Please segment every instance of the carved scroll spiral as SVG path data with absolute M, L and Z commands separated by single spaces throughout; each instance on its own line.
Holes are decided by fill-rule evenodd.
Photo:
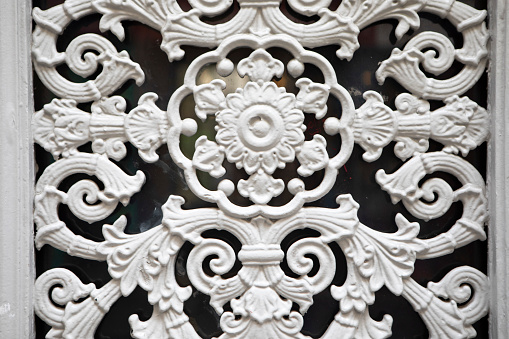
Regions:
M 94 73 L 97 69 L 99 62 L 103 67 L 103 72 L 97 76 L 95 80 L 90 80 L 84 83 L 75 83 L 68 80 L 61 76 L 56 69 L 56 64 L 49 66 L 42 63 L 36 63 L 36 70 L 41 80 L 47 88 L 57 95 L 63 98 L 72 99 L 78 102 L 84 102 L 97 100 L 112 93 L 125 81 L 129 79 L 135 79 L 139 86 L 144 82 L 144 74 L 138 64 L 131 61 L 127 52 L 117 52 L 115 47 L 105 38 L 95 34 L 85 34 L 74 39 L 65 52 L 65 60 L 69 67 L 77 74 L 81 76 L 86 77 Z M 97 50 L 98 55 L 88 52 L 83 55 L 80 53 L 90 49 Z M 38 49 L 33 52 L 38 54 Z M 52 39 L 49 37 L 43 37 L 46 39 Z M 47 52 L 41 50 L 41 54 Z
M 144 174 L 140 171 L 134 176 L 127 175 L 118 167 L 102 155 L 79 153 L 71 157 L 59 160 L 46 168 L 43 174 L 38 180 L 35 191 L 35 197 L 36 205 L 34 213 L 34 217 L 37 227 L 36 244 L 39 248 L 47 244 L 71 254 L 94 260 L 104 260 L 103 256 L 96 251 L 97 243 L 74 234 L 58 216 L 58 207 L 60 203 L 67 203 L 72 211 L 90 223 L 101 220 L 106 216 L 110 215 L 119 202 L 127 206 L 131 196 L 140 189 L 145 180 Z M 62 180 L 76 173 L 84 173 L 97 176 L 104 185 L 104 190 L 100 191 L 97 185 L 89 180 L 82 180 L 72 186 L 67 193 L 60 191 L 58 187 Z M 93 205 L 98 199 L 102 202 Z
M 236 256 L 234 251 L 228 244 L 223 241 L 215 239 L 204 239 L 199 245 L 195 246 L 189 255 L 187 263 L 187 272 L 190 280 L 195 287 L 202 292 L 212 296 L 211 305 L 215 307 L 222 314 L 222 305 L 216 301 L 221 293 L 220 289 L 225 289 L 225 285 L 231 285 L 228 281 L 221 278 L 220 276 L 229 272 L 235 263 Z M 210 256 L 214 256 L 217 258 L 212 258 L 209 263 L 209 267 L 216 276 L 210 277 L 202 270 L 202 266 L 205 260 Z M 243 289 L 233 289 L 230 287 L 229 293 L 241 293 Z M 233 298 L 238 295 L 230 295 L 228 297 Z M 224 301 L 224 297 L 219 299 Z M 234 280 L 229 279 L 230 282 Z
M 441 280 L 437 283 L 429 282 L 428 289 L 432 291 L 436 296 L 452 300 L 461 305 L 459 308 L 460 312 L 464 314 L 465 319 L 468 323 L 472 324 L 479 320 L 481 315 L 486 313 L 488 309 L 488 281 L 486 276 L 477 270 L 467 266 L 463 266 L 452 270 Z
M 419 253 L 419 258 L 431 258 L 444 255 L 451 252 L 457 248 L 479 239 L 484 240 L 486 236 L 484 229 L 484 225 L 487 220 L 487 202 L 485 194 L 484 180 L 474 167 L 464 160 L 456 156 L 437 152 L 424 154 L 414 158 L 401 167 L 397 175 L 386 175 L 382 169 L 377 172 L 377 181 L 391 196 L 393 203 L 402 200 L 404 205 L 410 212 L 418 217 L 428 220 L 439 217 L 448 211 L 453 201 L 461 201 L 463 205 L 463 215 L 447 232 L 425 241 L 427 245 L 425 250 Z M 428 180 L 419 188 L 418 182 L 427 174 L 436 171 L 443 171 L 454 175 L 464 185 L 459 189 L 453 192 L 448 183 L 441 179 L 433 178 Z M 437 194 L 435 202 L 428 203 L 421 200 L 424 199 L 433 200 Z
M 35 309 L 36 314 L 48 324 L 52 327 L 47 336 L 51 336 L 60 338 L 69 337 L 78 337 L 86 339 L 93 339 L 96 329 L 103 317 L 109 310 L 111 306 L 120 296 L 118 285 L 114 282 L 110 282 L 97 290 L 94 284 L 83 284 L 71 271 L 61 268 L 56 268 L 46 272 L 37 279 L 35 287 L 36 292 Z M 85 297 L 83 301 L 79 302 L 77 301 Z M 56 306 L 60 305 L 64 307 Z
M 412 38 L 401 52 L 398 48 L 394 49 L 389 59 L 383 62 L 376 73 L 378 81 L 382 84 L 387 77 L 393 77 L 403 86 L 415 95 L 425 99 L 443 100 L 453 95 L 461 95 L 473 86 L 484 72 L 487 60 L 487 48 L 488 34 L 484 21 L 487 15 L 486 11 L 480 11 L 454 0 L 445 16 L 463 35 L 465 42 L 463 48 L 456 50 L 447 36 L 432 32 L 424 32 Z M 438 75 L 450 68 L 454 59 L 464 64 L 463 68 L 458 74 L 447 80 L 438 80 L 429 78 L 418 68 L 421 62 L 424 69 L 434 75 Z M 445 14 L 435 7 L 439 4 L 432 1 L 423 8 L 423 10 L 441 16 Z M 435 49 L 425 52 L 421 51 L 427 48 Z M 439 56 L 435 57 L 437 51 Z
M 334 277 L 336 262 L 335 257 L 328 245 L 324 244 L 319 240 L 309 238 L 297 241 L 288 249 L 287 256 L 287 262 L 290 269 L 295 273 L 305 277 L 313 288 L 314 294 L 317 294 L 329 286 Z M 313 268 L 314 264 L 313 260 L 306 256 L 312 255 L 316 257 L 318 261 L 319 268 L 316 274 L 311 277 L 307 276 Z

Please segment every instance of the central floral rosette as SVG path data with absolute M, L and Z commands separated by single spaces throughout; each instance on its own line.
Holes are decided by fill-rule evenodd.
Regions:
M 257 48 L 248 57 L 239 61 L 236 67 L 230 59 L 222 57 L 216 61 L 216 70 L 220 76 L 226 78 L 236 71 L 241 78 L 248 77 L 249 81 L 233 92 L 227 89 L 226 82 L 221 79 L 214 79 L 208 83 L 193 85 L 182 90 L 192 90 L 196 116 L 205 123 L 209 116 L 214 116 L 216 133 L 215 140 L 209 140 L 207 135 L 201 135 L 196 139 L 192 162 L 192 169 L 208 173 L 215 178 L 222 178 L 227 171 L 223 164 L 224 160 L 245 171 L 249 176 L 248 180 L 240 179 L 235 182 L 226 177 L 218 185 L 218 200 L 231 195 L 236 188 L 239 194 L 249 199 L 257 205 L 266 205 L 275 197 L 279 196 L 287 188 L 289 193 L 295 195 L 306 190 L 304 183 L 299 177 L 289 180 L 287 184 L 280 178 L 273 178 L 276 169 L 284 169 L 289 162 L 298 164 L 297 172 L 299 176 L 306 177 L 327 167 L 329 162 L 325 137 L 316 133 L 311 140 L 305 140 L 305 114 L 314 114 L 316 119 L 323 119 L 327 112 L 327 100 L 335 78 L 331 76 L 327 83 L 315 83 L 310 78 L 301 77 L 305 68 L 304 63 L 296 58 L 290 60 L 286 67 L 289 81 L 293 81 L 298 90 L 296 94 L 287 92 L 286 88 L 278 86 L 274 79 L 282 78 L 285 73 L 285 65 L 262 48 Z M 189 121 L 184 121 L 185 129 L 184 133 L 192 134 L 193 130 Z M 300 58 L 317 61 L 310 56 L 296 55 Z M 210 199 L 214 193 L 208 191 L 206 196 Z M 192 68 L 193 72 L 199 69 L 198 63 Z M 197 74 L 191 73 L 190 79 L 195 78 Z M 322 69 L 327 69 L 328 65 L 322 65 Z M 195 186 L 202 185 L 197 181 Z M 298 197 L 303 201 L 305 197 Z
M 216 116 L 217 130 L 216 139 L 217 143 L 225 148 L 225 152 L 228 162 L 235 163 L 238 168 L 243 168 L 250 175 L 256 172 L 260 169 L 267 174 L 271 174 L 278 168 L 284 168 L 286 163 L 294 161 L 295 157 L 295 149 L 304 142 L 304 113 L 296 107 L 296 99 L 294 95 L 279 87 L 273 82 L 260 82 L 248 82 L 243 89 L 238 89 L 236 93 L 228 94 L 226 98 L 226 108 L 218 112 Z

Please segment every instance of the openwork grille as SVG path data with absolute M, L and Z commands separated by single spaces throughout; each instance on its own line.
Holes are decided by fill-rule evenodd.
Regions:
M 458 0 L 237 0 L 67 0 L 41 4 L 34 9 L 33 58 L 40 107 L 32 119 L 40 169 L 35 190 L 36 247 L 42 251 L 36 285 L 36 314 L 47 326 L 46 338 L 101 338 L 100 328 L 117 319 L 109 314 L 134 294 L 146 299 L 141 308 L 152 310 L 150 314 L 134 311 L 123 319 L 133 338 L 387 338 L 396 333 L 393 316 L 374 305 L 381 293 L 400 297 L 423 323 L 430 338 L 474 338 L 478 334 L 473 325 L 488 313 L 488 283 L 482 258 L 468 258 L 465 265 L 439 266 L 444 273 L 438 281 L 425 284 L 416 267 L 433 270 L 432 261 L 465 250 L 483 258 L 487 204 L 484 179 L 480 171 L 490 120 L 481 94 L 472 90 L 485 74 L 488 51 L 486 11 Z M 381 52 L 362 50 L 377 22 L 383 22 L 388 40 L 400 40 L 399 45 L 377 61 Z M 348 87 L 344 80 L 357 73 L 369 90 Z M 363 205 L 372 205 L 381 220 L 362 212 Z M 428 18 L 439 18 L 443 30 L 429 30 L 438 25 Z M 337 65 L 352 65 L 349 71 Z

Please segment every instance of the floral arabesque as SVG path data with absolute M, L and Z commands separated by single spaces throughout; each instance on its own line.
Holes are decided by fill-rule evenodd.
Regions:
M 304 114 L 295 105 L 295 96 L 286 92 L 284 88 L 279 88 L 273 82 L 262 83 L 248 82 L 243 89 L 239 89 L 236 93 L 227 95 L 225 102 L 227 107 L 216 114 L 217 129 L 216 141 L 225 148 L 226 157 L 231 163 L 236 163 L 238 168 L 244 168 L 249 175 L 261 169 L 268 174 L 272 174 L 276 168 L 284 168 L 285 164 L 294 160 L 296 148 L 304 142 Z
M 404 297 L 424 321 L 431 339 L 475 337 L 473 324 L 488 312 L 488 277 L 474 268 L 463 266 L 451 270 L 438 282 L 422 286 L 412 278 L 415 260 L 436 259 L 486 236 L 487 204 L 484 180 L 477 170 L 462 157 L 488 138 L 488 111 L 463 95 L 483 74 L 487 60 L 486 13 L 455 0 L 343 0 L 335 10 L 329 10 L 330 1 L 288 0 L 288 5 L 301 14 L 320 18 L 309 25 L 295 23 L 280 10 L 280 1 L 239 0 L 239 12 L 226 22 L 212 26 L 201 18 L 218 15 L 232 7 L 232 0 L 189 0 L 192 10 L 185 12 L 175 0 L 68 0 L 47 10 L 34 10 L 34 68 L 43 83 L 58 97 L 34 115 L 34 140 L 54 155 L 56 161 L 45 169 L 35 188 L 36 247 L 48 245 L 75 257 L 106 262 L 111 280 L 98 288 L 94 283 L 84 284 L 71 270 L 52 268 L 38 277 L 36 284 L 35 311 L 51 328 L 47 338 L 93 338 L 104 316 L 120 297 L 129 295 L 140 285 L 153 309 L 152 317 L 143 322 L 136 313 L 129 317 L 133 338 L 201 338 L 183 309 L 194 288 L 210 296 L 210 303 L 220 317 L 221 339 L 260 338 L 310 338 L 301 333 L 303 317 L 317 293 L 329 289 L 340 309 L 321 338 L 386 338 L 392 335 L 392 316 L 386 313 L 379 322 L 371 318 L 368 307 L 375 302 L 375 293 L 385 286 L 394 295 Z M 95 13 L 101 14 L 100 30 L 110 30 L 122 41 L 125 33 L 120 21 L 133 18 L 162 32 L 162 47 L 171 61 L 183 57 L 182 44 L 217 48 L 196 58 L 187 70 L 183 85 L 172 94 L 166 113 L 156 105 L 157 94 L 146 92 L 128 114 L 125 98 L 112 94 L 126 81 L 133 78 L 139 86 L 145 79 L 142 68 L 124 51 L 118 52 L 113 44 L 99 34 L 83 34 L 74 39 L 63 53 L 56 48 L 56 40 L 70 22 Z M 463 36 L 463 46 L 458 50 L 444 34 L 421 32 L 381 63 L 376 75 L 381 84 L 390 76 L 410 91 L 397 96 L 394 111 L 377 92 L 365 91 L 366 104 L 356 109 L 348 92 L 340 85 L 329 61 L 307 48 L 338 44 L 337 57 L 350 59 L 357 48 L 359 30 L 378 20 L 398 19 L 395 35 L 400 38 L 411 28 L 419 28 L 419 12 L 427 12 L 449 21 Z M 59 208 L 65 204 L 75 216 L 89 223 L 102 221 L 141 190 L 147 177 L 140 171 L 130 176 L 113 161 L 126 157 L 125 141 L 135 146 L 144 162 L 156 162 L 158 147 L 166 143 L 173 162 L 183 170 L 186 183 L 199 198 L 217 204 L 217 208 L 182 209 L 183 199 L 169 194 L 161 224 L 139 234 L 126 234 L 127 218 L 121 215 L 112 225 L 102 224 L 103 241 L 92 240 L 75 233 L 60 217 Z M 328 194 L 357 142 L 365 151 L 364 160 L 375 161 L 390 142 L 395 141 L 395 155 L 406 161 L 391 175 L 380 169 L 374 178 L 395 204 L 400 201 L 412 216 L 426 220 L 440 218 L 456 201 L 464 205 L 461 217 L 447 230 L 427 239 L 418 239 L 420 226 L 399 214 L 395 215 L 396 233 L 382 233 L 360 223 L 357 216 L 359 206 L 348 193 L 337 196 L 337 208 L 303 206 Z M 180 149 L 181 136 L 195 136 L 198 130 L 195 118 L 182 118 L 180 102 L 189 96 L 195 97 L 197 118 L 214 117 L 217 128 L 215 141 L 198 135 L 193 156 L 188 159 Z M 323 134 L 304 141 L 302 131 L 304 114 L 314 114 L 318 120 L 326 117 L 328 97 L 341 102 L 341 117 L 334 111 L 324 121 L 326 135 L 340 134 L 341 148 L 335 157 L 328 156 Z M 215 64 L 219 76 L 226 77 L 236 69 L 228 54 L 239 47 L 254 51 L 236 65 L 237 74 L 250 80 L 236 92 L 225 95 L 221 79 L 198 85 L 197 76 L 204 65 Z M 243 169 L 251 177 L 236 184 L 224 178 L 214 190 L 205 189 L 196 176 L 199 170 L 218 178 L 225 176 L 224 159 Z M 323 169 L 323 180 L 316 188 L 307 189 L 299 176 L 285 183 L 272 177 L 276 168 L 282 168 L 296 158 L 300 165 L 297 172 L 303 178 Z M 192 286 L 180 287 L 175 277 L 177 254 L 187 240 L 194 246 L 187 259 L 186 271 Z M 337 264 L 331 246 L 337 244 L 347 259 L 347 277 L 341 287 L 331 283 Z M 238 253 L 223 240 L 203 236 L 207 230 L 229 231 L 243 245 Z M 286 236 L 307 227 L 320 234 L 295 241 L 284 253 L 281 245 Z M 271 82 L 285 72 L 295 79 L 300 92 L 293 94 Z M 60 75 L 57 67 L 64 63 L 82 78 L 98 74 L 95 79 L 76 84 Z M 323 84 L 301 77 L 307 64 L 314 64 L 323 74 Z M 459 179 L 461 187 L 455 190 L 441 178 L 425 179 L 436 172 L 445 172 Z M 88 179 L 79 180 L 66 191 L 59 184 L 76 173 L 95 177 L 102 185 Z M 285 49 L 294 57 L 285 65 L 267 52 L 273 47 Z M 267 204 L 285 188 L 294 196 L 285 206 Z M 450 79 L 428 77 L 447 71 L 456 60 L 465 66 Z M 238 206 L 228 199 L 235 189 L 254 203 L 249 206 Z M 429 138 L 444 144 L 442 151 L 426 153 Z M 445 106 L 431 112 L 428 100 L 441 100 Z M 235 275 L 225 279 L 238 258 L 242 266 Z M 92 153 L 79 151 L 86 142 L 92 142 Z M 78 104 L 91 102 L 91 113 L 78 108 Z M 284 258 L 293 276 L 281 269 Z M 315 265 L 310 255 L 318 261 L 318 272 L 310 274 Z
M 304 142 L 304 114 L 299 110 L 295 108 L 295 96 L 286 92 L 284 88 L 278 88 L 273 82 L 249 82 L 236 93 L 227 95 L 225 102 L 227 107 L 216 114 L 217 129 L 216 140 L 225 150 L 227 160 L 236 164 L 238 168 L 244 168 L 249 175 L 256 173 L 257 179 L 239 182 L 239 190 L 242 195 L 247 196 L 256 203 L 263 204 L 269 202 L 271 198 L 281 193 L 284 187 L 282 179 L 275 180 L 269 176 L 278 168 L 284 168 L 285 164 L 294 160 L 296 148 Z M 268 181 L 271 191 L 262 188 Z
M 177 92 L 176 101 L 170 101 L 168 118 L 173 126 L 182 126 L 181 134 L 192 135 L 196 129 L 188 130 L 185 126 L 190 126 L 189 119 L 180 120 L 178 109 L 181 98 L 192 93 L 195 101 L 195 112 L 197 117 L 204 121 L 209 116 L 215 117 L 216 129 L 215 142 L 204 136 L 198 137 L 192 161 L 188 162 L 179 150 L 173 149 L 172 144 L 177 146 L 178 128 L 170 129 L 168 140 L 174 140 L 169 145 L 176 162 L 188 173 L 193 191 L 204 199 L 216 202 L 230 213 L 247 213 L 253 216 L 261 214 L 266 216 L 279 215 L 291 205 L 292 210 L 306 202 L 314 200 L 324 194 L 333 182 L 333 178 L 350 154 L 353 141 L 350 126 L 352 122 L 353 106 L 350 96 L 337 82 L 332 66 L 318 54 L 301 49 L 296 41 L 288 38 L 283 47 L 295 54 L 286 66 L 267 52 L 264 46 L 274 44 L 274 37 L 254 38 L 247 36 L 241 40 L 223 44 L 218 49 L 199 58 L 189 67 L 184 85 Z M 326 148 L 327 144 L 324 136 L 317 134 L 310 140 L 304 140 L 304 114 L 314 114 L 317 120 L 324 118 L 327 112 L 327 101 L 331 96 L 342 104 L 343 112 L 340 119 L 333 116 L 325 119 L 325 131 L 331 135 L 339 133 L 341 137 L 341 151 L 330 159 Z M 240 76 L 250 78 L 246 84 L 232 93 L 224 93 L 225 81 L 217 79 L 205 84 L 194 85 L 200 68 L 214 60 L 218 74 L 228 77 L 236 68 L 227 56 L 230 51 L 244 46 L 254 50 L 248 57 L 239 61 L 236 70 Z M 226 178 L 219 183 L 217 191 L 206 191 L 195 178 L 195 170 L 204 171 L 215 177 L 221 178 L 226 172 L 222 165 L 224 158 L 249 174 L 248 180 L 240 179 L 237 184 Z M 295 159 L 299 161 L 298 175 L 305 177 L 325 168 L 325 179 L 317 188 L 307 191 L 303 181 L 298 177 L 291 179 L 287 184 L 281 179 L 275 179 L 272 175 L 277 168 L 283 168 Z M 289 75 L 296 79 L 295 84 L 299 90 L 297 94 L 288 93 L 285 88 L 277 86 L 273 79 L 282 76 L 285 68 Z M 306 63 L 314 64 L 323 72 L 325 83 L 316 83 L 302 76 Z M 285 188 L 296 197 L 283 208 L 265 205 L 281 193 Z M 241 195 L 249 198 L 255 205 L 246 208 L 234 205 L 228 198 L 236 188 Z
M 273 77 L 283 75 L 284 66 L 282 62 L 275 59 L 266 51 L 259 49 L 240 62 L 237 69 L 240 75 L 248 75 L 251 81 L 225 97 L 221 90 L 227 85 L 221 80 L 215 80 L 211 83 L 198 86 L 193 90 L 196 104 L 196 114 L 203 119 L 209 114 L 215 114 L 217 147 L 201 138 L 197 145 L 196 156 L 192 162 L 198 169 L 205 170 L 212 168 L 211 175 L 225 173 L 219 169 L 221 165 L 217 160 L 224 157 L 221 153 L 225 154 L 228 161 L 236 164 L 238 168 L 243 168 L 251 176 L 249 180 L 241 180 L 238 185 L 239 192 L 258 204 L 265 204 L 282 192 L 285 186 L 281 179 L 276 180 L 271 176 L 277 168 L 284 168 L 286 163 L 294 161 L 296 152 L 299 154 L 303 144 L 309 145 L 304 140 L 304 114 L 300 108 L 315 107 L 324 112 L 329 89 L 326 85 L 316 84 L 310 89 L 311 80 L 307 79 L 300 79 L 308 85 L 296 97 L 271 81 Z M 328 161 L 325 149 L 325 139 L 321 136 L 322 151 L 314 154 L 320 158 L 315 159 L 312 173 L 325 167 Z M 304 153 L 298 158 L 301 160 L 309 158 L 309 153 Z M 207 154 L 206 158 L 199 158 L 205 148 Z M 303 169 L 308 165 L 303 162 Z

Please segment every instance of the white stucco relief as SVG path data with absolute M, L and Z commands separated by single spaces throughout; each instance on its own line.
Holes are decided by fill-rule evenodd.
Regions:
M 228 10 L 233 1 L 189 0 L 193 9 L 185 13 L 174 0 L 67 0 L 61 5 L 34 12 L 33 55 L 35 70 L 43 83 L 58 97 L 33 116 L 34 140 L 54 155 L 56 162 L 45 169 L 35 188 L 36 246 L 50 245 L 76 257 L 107 262 L 111 281 L 99 289 L 93 284 L 84 284 L 70 271 L 61 267 L 44 272 L 36 281 L 36 314 L 51 327 L 48 338 L 93 338 L 98 324 L 118 298 L 131 294 L 138 285 L 146 291 L 154 313 L 146 322 L 133 315 L 129 318 L 133 338 L 200 338 L 182 309 L 192 287 L 180 287 L 175 278 L 175 259 L 185 241 L 194 244 L 187 261 L 187 273 L 194 288 L 211 296 L 210 303 L 220 316 L 221 338 L 309 338 L 301 333 L 304 315 L 319 292 L 329 288 L 340 309 L 322 338 L 389 338 L 393 317 L 387 313 L 380 322 L 372 319 L 368 311 L 382 285 L 408 301 L 426 324 L 431 338 L 475 338 L 473 324 L 488 312 L 488 277 L 467 265 L 450 271 L 440 282 L 422 286 L 411 278 L 415 261 L 439 257 L 479 239 L 486 239 L 487 204 L 484 180 L 475 168 L 462 158 L 488 138 L 489 112 L 464 95 L 484 73 L 487 60 L 486 13 L 454 0 L 342 1 L 337 10 L 327 10 L 330 0 L 287 1 L 294 10 L 305 15 L 318 15 L 320 20 L 308 25 L 294 23 L 279 10 L 279 1 L 239 0 L 240 11 L 224 24 L 210 25 L 201 20 L 201 15 L 216 15 Z M 146 80 L 142 68 L 124 51 L 119 51 L 105 38 L 95 34 L 83 34 L 74 39 L 64 53 L 56 50 L 56 39 L 72 21 L 94 13 L 101 13 L 100 30 L 110 30 L 120 39 L 124 38 L 123 20 L 135 20 L 161 31 L 163 48 L 171 62 L 184 56 L 181 44 L 214 48 L 195 59 L 186 71 L 184 82 L 172 95 L 165 112 L 155 105 L 156 93 L 144 93 L 136 107 L 127 113 L 125 99 L 111 94 L 130 78 L 141 84 Z M 122 216 L 112 225 L 103 225 L 104 241 L 98 242 L 74 234 L 58 216 L 58 206 L 65 203 L 76 217 L 91 223 L 106 219 L 120 202 L 126 206 L 147 180 L 141 171 L 129 176 L 110 159 L 119 160 L 126 156 L 125 141 L 135 146 L 144 162 L 156 162 L 156 149 L 165 143 L 174 162 L 183 170 L 187 184 L 198 198 L 216 204 L 218 208 L 182 209 L 183 199 L 168 192 L 161 225 L 139 234 L 125 234 L 128 219 Z M 348 92 L 342 87 L 329 60 L 306 48 L 338 44 L 337 57 L 349 60 L 355 56 L 359 31 L 378 20 L 397 19 L 396 37 L 400 38 L 410 29 L 419 27 L 419 12 L 428 12 L 446 19 L 463 35 L 464 45 L 457 50 L 446 36 L 432 32 L 421 32 L 381 63 L 376 75 L 381 84 L 390 76 L 409 91 L 397 97 L 394 110 L 385 104 L 380 94 L 370 91 L 364 92 L 365 103 L 357 108 Z M 463 214 L 449 230 L 430 239 L 418 239 L 420 225 L 399 214 L 395 217 L 396 233 L 383 233 L 357 219 L 358 205 L 348 193 L 337 196 L 337 209 L 304 206 L 328 194 L 357 142 L 365 151 L 364 161 L 376 161 L 391 141 L 396 141 L 394 153 L 405 162 L 392 175 L 378 170 L 375 180 L 396 204 L 400 200 L 413 216 L 426 220 L 439 218 L 458 200 L 463 204 Z M 225 77 L 235 73 L 246 79 L 245 85 L 229 93 L 221 78 L 199 85 L 197 78 L 204 66 L 215 64 L 218 76 Z M 181 136 L 196 136 L 199 121 L 211 118 L 215 124 L 215 137 L 198 136 L 192 157 L 185 156 L 180 144 Z M 348 277 L 342 286 L 331 285 L 337 262 L 328 244 L 336 242 L 347 258 Z M 207 229 L 228 230 L 243 246 L 238 254 L 224 241 L 201 236 Z M 301 239 L 284 252 L 280 242 L 291 232 L 305 228 L 317 230 L 321 236 Z M 104 188 L 89 180 L 78 181 L 66 193 L 58 189 L 61 181 L 78 172 L 97 177 Z M 87 78 L 103 67 L 94 80 L 74 84 L 60 75 L 56 67 L 65 63 L 74 73 Z M 305 116 L 323 121 L 325 133 L 305 141 Z M 299 164 L 296 177 L 286 181 L 274 177 L 275 171 L 296 160 Z M 443 179 L 433 178 L 420 183 L 425 175 L 444 171 L 456 177 L 463 186 L 455 190 Z M 287 72 L 299 90 L 294 94 L 272 81 Z M 181 102 L 191 95 L 196 103 L 193 118 L 182 118 Z M 205 188 L 197 177 L 198 170 L 221 180 L 215 189 Z M 448 70 L 455 60 L 464 68 L 449 80 L 429 78 Z M 322 170 L 325 174 L 317 187 L 308 189 L 302 179 Z M 307 65 L 314 65 L 323 75 L 322 83 L 302 76 Z M 339 135 L 341 140 L 337 154 L 328 154 L 326 136 Z M 239 47 L 252 50 L 249 56 L 234 64 L 228 55 Z M 233 164 L 247 175 L 247 179 L 232 180 L 224 163 Z M 272 46 L 284 49 L 293 57 L 286 64 L 268 51 Z M 341 115 L 328 116 L 328 99 L 340 102 Z M 292 198 L 281 206 L 269 203 L 287 189 Z M 233 278 L 222 278 L 239 259 L 243 266 Z M 444 145 L 440 152 L 427 152 L 429 138 Z M 211 255 L 217 256 L 209 264 L 214 276 L 204 273 L 202 263 Z M 231 197 L 235 191 L 250 201 L 248 206 L 238 204 Z M 297 278 L 287 276 L 280 266 L 284 257 Z M 314 255 L 319 263 L 318 273 L 310 275 L 314 262 L 306 256 Z M 93 153 L 79 152 L 78 147 L 91 141 Z M 428 100 L 440 100 L 444 106 L 432 111 Z M 91 113 L 77 108 L 81 102 L 91 102 Z M 232 312 L 222 308 L 229 301 Z

